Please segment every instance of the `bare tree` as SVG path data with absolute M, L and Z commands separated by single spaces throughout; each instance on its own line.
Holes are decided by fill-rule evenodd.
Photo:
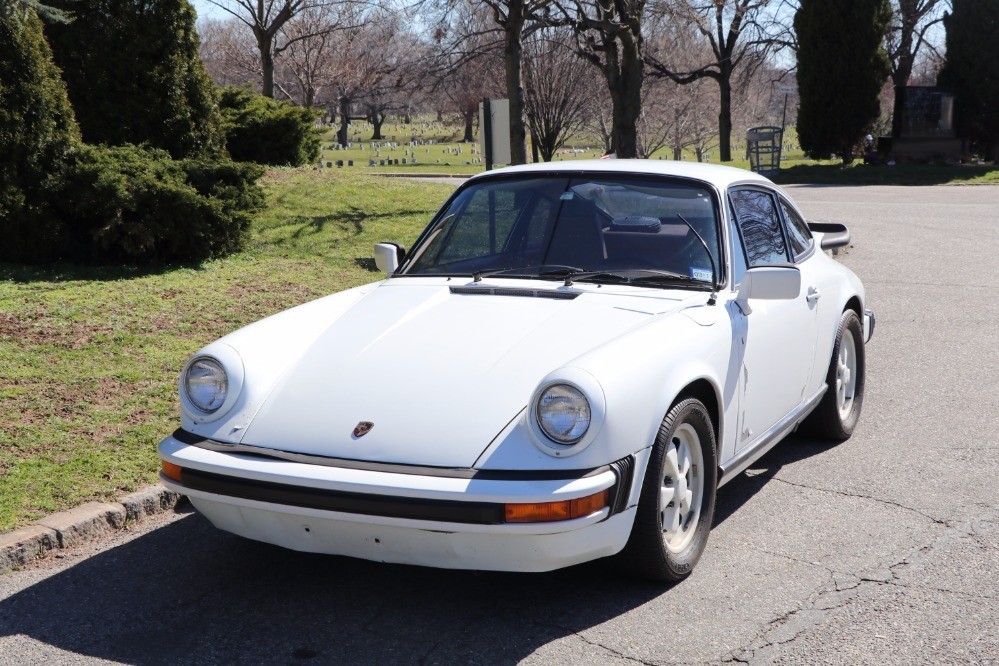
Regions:
M 207 0 L 212 4 L 229 13 L 251 30 L 256 42 L 260 60 L 260 69 L 262 80 L 261 89 L 263 94 L 269 97 L 274 97 L 274 83 L 275 57 L 293 42 L 287 40 L 280 48 L 276 44 L 276 39 L 280 30 L 293 18 L 304 11 L 327 4 L 339 4 L 350 0 Z M 298 39 L 302 39 L 306 36 L 302 35 Z
M 611 147 L 618 157 L 631 158 L 638 156 L 637 126 L 642 106 L 641 100 L 644 66 L 642 50 L 643 44 L 642 27 L 647 0 L 560 0 L 554 6 L 559 12 L 558 23 L 571 27 L 575 35 L 575 49 L 583 59 L 599 69 L 603 75 L 611 101 L 612 110 L 610 127 Z
M 334 31 L 355 27 L 350 22 L 357 17 L 355 12 L 343 11 L 345 5 L 329 3 L 311 6 L 303 9 L 283 26 L 275 40 L 275 52 L 283 52 L 283 57 L 277 67 L 275 86 L 288 97 L 310 108 L 326 100 L 321 97 L 333 82 L 334 64 Z
M 548 11 L 553 0 L 478 0 L 490 9 L 495 23 L 503 31 L 503 56 L 506 91 L 509 102 L 509 115 L 511 147 L 511 164 L 526 164 L 526 135 L 524 118 L 525 104 L 523 85 L 523 56 L 524 38 L 546 21 Z
M 235 19 L 203 19 L 198 22 L 198 32 L 201 40 L 199 53 L 208 73 L 218 86 L 239 85 L 260 81 L 259 58 L 252 40 Z
M 463 142 L 474 141 L 474 123 L 480 101 L 486 96 L 503 96 L 503 42 L 497 29 L 488 15 L 480 11 L 481 5 L 460 1 L 449 5 L 447 10 L 438 16 L 434 36 L 434 52 L 430 66 L 434 74 L 433 90 L 449 102 L 448 106 L 462 115 L 464 123 Z M 439 116 L 444 109 L 438 102 L 433 105 Z
M 934 46 L 927 43 L 927 37 L 933 27 L 941 23 L 946 10 L 952 6 L 951 0 L 892 0 L 893 17 L 888 30 L 885 43 L 891 66 L 891 78 L 894 90 L 894 100 L 892 118 L 892 134 L 897 136 L 902 128 L 904 105 L 904 96 L 901 92 L 908 84 L 921 50 L 924 46 Z
M 340 123 L 337 135 L 339 144 L 346 146 L 349 141 L 349 125 L 352 117 L 369 118 L 368 109 L 364 107 L 365 100 L 371 101 L 385 95 L 399 80 L 400 63 L 398 41 L 403 32 L 403 20 L 398 14 L 377 10 L 364 10 L 355 6 L 350 27 L 333 32 L 329 48 L 332 53 L 331 98 L 335 99 Z M 363 116 L 356 112 L 364 110 Z
M 694 68 L 670 58 L 680 50 L 665 50 L 659 58 L 647 57 L 646 61 L 655 73 L 681 84 L 687 84 L 706 78 L 714 80 L 719 86 L 718 131 L 721 161 L 731 161 L 732 101 L 734 78 L 740 68 L 752 69 L 764 61 L 768 49 L 782 40 L 774 35 L 774 26 L 784 26 L 775 15 L 765 11 L 773 0 L 665 0 L 659 20 L 674 21 L 693 28 L 700 34 L 710 48 L 711 58 Z M 787 33 L 781 28 L 780 35 Z
M 585 123 L 585 112 L 592 94 L 588 87 L 580 84 L 590 75 L 590 68 L 576 56 L 571 47 L 570 37 L 557 31 L 548 31 L 546 35 L 538 33 L 525 41 L 524 77 L 525 89 L 525 110 L 533 147 L 545 162 L 551 161 L 556 152 L 573 136 L 581 130 Z
M 712 98 L 705 81 L 700 81 L 684 86 L 660 77 L 648 77 L 643 93 L 643 108 L 639 123 L 639 142 L 640 154 L 644 157 L 649 157 L 661 148 L 670 147 L 674 161 L 682 158 L 682 152 L 689 148 L 694 148 L 700 162 L 708 142 L 715 134 Z

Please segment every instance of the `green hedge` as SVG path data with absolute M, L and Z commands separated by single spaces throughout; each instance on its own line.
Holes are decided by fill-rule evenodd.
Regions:
M 320 141 L 315 122 L 319 114 L 316 110 L 293 106 L 287 102 L 279 102 L 244 88 L 230 86 L 222 90 L 219 104 L 222 116 L 228 151 L 233 160 L 272 165 L 300 166 L 317 161 L 320 150 Z
M 59 73 L 43 35 L 41 22 L 32 10 L 0 0 L 0 255 L 35 254 L 39 249 L 28 245 L 51 243 L 52 239 L 38 229 L 39 225 L 45 225 L 50 217 L 44 186 L 53 169 L 65 162 L 67 156 L 79 142 L 79 132 Z
M 76 150 L 58 172 L 51 175 L 44 184 L 53 214 L 23 230 L 19 243 L 0 249 L 1 259 L 24 262 L 64 261 L 107 264 L 149 264 L 200 261 L 240 250 L 245 244 L 253 214 L 263 206 L 264 196 L 256 181 L 264 172 L 261 166 L 222 160 L 172 160 L 166 151 L 132 146 L 83 146 Z

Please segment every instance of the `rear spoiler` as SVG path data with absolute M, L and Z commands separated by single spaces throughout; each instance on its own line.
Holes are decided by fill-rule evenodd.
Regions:
M 819 246 L 824 250 L 828 250 L 846 246 L 851 242 L 851 235 L 847 227 L 840 223 L 818 222 L 808 222 L 808 226 L 811 231 L 818 236 Z

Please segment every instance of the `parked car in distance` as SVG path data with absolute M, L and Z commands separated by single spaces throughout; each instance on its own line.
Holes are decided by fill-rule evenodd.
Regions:
M 291 549 L 446 568 L 542 572 L 612 555 L 626 572 L 660 581 L 678 581 L 690 573 L 709 539 L 717 491 L 800 425 L 826 439 L 845 440 L 856 427 L 864 396 L 865 345 L 875 328 L 860 279 L 824 251 L 850 242 L 842 224 L 808 225 L 787 194 L 758 174 L 722 166 L 639 160 L 545 163 L 502 169 L 473 177 L 456 190 L 409 250 L 388 242 L 375 247 L 384 280 L 315 300 L 236 331 L 193 354 L 180 377 L 181 428 L 159 444 L 164 484 L 185 495 L 217 528 Z

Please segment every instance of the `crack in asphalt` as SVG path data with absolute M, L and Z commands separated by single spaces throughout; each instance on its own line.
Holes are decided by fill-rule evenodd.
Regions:
M 968 529 L 963 529 L 952 521 L 934 516 L 920 509 L 914 508 L 893 500 L 858 493 L 854 493 L 793 482 L 774 475 L 762 473 L 758 475 L 769 480 L 777 481 L 793 487 L 827 493 L 846 497 L 869 500 L 887 506 L 898 508 L 915 514 L 927 519 L 936 524 L 971 538 L 983 548 L 998 548 L 983 541 L 972 523 Z
M 550 629 L 554 628 L 571 634 L 589 645 L 600 648 L 622 659 L 647 666 L 661 666 L 674 662 L 649 662 L 633 657 L 601 643 L 588 638 L 581 633 L 568 627 L 555 623 L 541 621 L 537 619 L 532 619 L 533 623 L 539 626 Z
M 896 501 L 858 493 L 852 493 L 839 490 L 808 485 L 794 482 L 781 478 L 775 474 L 759 474 L 769 480 L 777 481 L 795 487 L 847 497 L 870 500 L 887 506 L 891 506 L 917 514 L 935 523 L 951 529 L 957 529 L 952 522 L 939 518 L 919 509 L 905 505 Z
M 790 644 L 811 630 L 825 624 L 830 613 L 848 604 L 866 588 L 888 586 L 956 595 L 964 598 L 994 600 L 994 596 L 973 594 L 945 588 L 907 584 L 900 581 L 895 569 L 913 564 L 926 557 L 936 548 L 955 539 L 968 538 L 983 548 L 990 548 L 972 524 L 970 532 L 956 527 L 951 522 L 935 518 L 915 509 L 887 500 L 799 484 L 776 478 L 789 485 L 846 496 L 868 499 L 914 512 L 952 530 L 948 533 L 914 549 L 905 557 L 882 569 L 871 569 L 860 574 L 853 574 L 836 571 L 819 563 L 810 562 L 774 553 L 768 554 L 824 568 L 830 572 L 832 585 L 819 588 L 803 603 L 767 623 L 746 645 L 731 651 L 719 660 L 724 663 L 753 663 L 757 661 L 770 661 L 762 653 Z M 853 580 L 837 580 L 837 576 L 847 577 Z
M 419 658 L 418 663 L 422 666 L 427 663 L 427 661 L 432 653 L 436 651 L 441 644 L 441 641 L 436 642 Z
M 817 561 L 811 561 L 793 557 L 785 554 L 771 551 L 764 549 L 751 546 L 744 546 L 745 549 L 764 554 L 815 567 L 821 568 L 834 575 L 851 575 L 847 573 L 833 569 L 822 563 Z

